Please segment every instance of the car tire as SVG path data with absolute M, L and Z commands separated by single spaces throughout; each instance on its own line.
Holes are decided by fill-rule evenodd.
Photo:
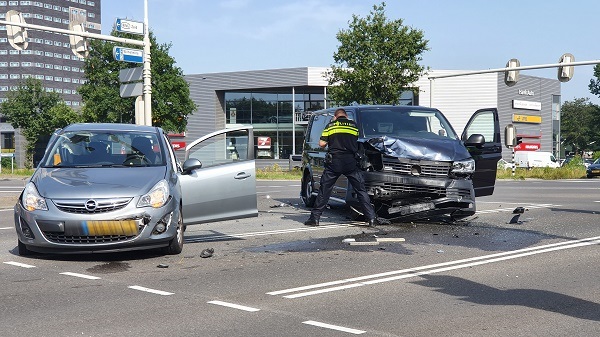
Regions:
M 18 239 L 18 254 L 21 256 L 28 256 L 32 254 L 32 251 L 28 249 L 26 245 L 20 241 Z
M 312 194 L 312 193 L 314 189 L 314 182 L 311 174 L 307 172 L 308 173 L 305 173 L 302 179 L 301 196 L 301 198 L 306 207 L 313 207 L 315 203 L 316 199 L 316 196 Z
M 165 252 L 169 255 L 176 255 L 181 253 L 183 249 L 184 239 L 184 234 L 185 228 L 183 222 L 182 210 L 180 209 L 178 213 L 178 217 L 176 235 L 170 242 L 168 246 L 165 248 Z

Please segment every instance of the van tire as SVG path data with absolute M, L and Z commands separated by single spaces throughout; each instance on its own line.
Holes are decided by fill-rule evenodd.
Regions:
M 314 182 L 311 174 L 307 172 L 303 176 L 302 181 L 301 194 L 301 198 L 305 206 L 309 208 L 314 206 L 316 200 L 316 196 L 312 194 L 314 187 Z

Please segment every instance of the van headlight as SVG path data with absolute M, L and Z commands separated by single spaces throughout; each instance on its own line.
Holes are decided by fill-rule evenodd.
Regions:
M 167 201 L 169 197 L 169 188 L 166 180 L 161 180 L 147 193 L 141 196 L 138 202 L 137 207 L 145 207 L 150 206 L 154 208 L 158 208 L 163 206 Z
M 468 160 L 454 161 L 452 167 L 452 172 L 455 173 L 473 173 L 475 170 L 475 161 L 472 159 L 466 159 Z
M 29 182 L 25 187 L 23 192 L 22 199 L 22 203 L 23 207 L 29 211 L 40 210 L 46 211 L 48 208 L 45 199 L 41 197 L 37 190 L 37 189 L 33 183 Z

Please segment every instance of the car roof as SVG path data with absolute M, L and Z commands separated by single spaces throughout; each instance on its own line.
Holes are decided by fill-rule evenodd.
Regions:
M 157 133 L 161 128 L 150 126 L 141 125 L 118 123 L 75 123 L 77 124 L 72 124 L 62 129 L 63 132 L 68 131 L 129 131 L 148 132 Z

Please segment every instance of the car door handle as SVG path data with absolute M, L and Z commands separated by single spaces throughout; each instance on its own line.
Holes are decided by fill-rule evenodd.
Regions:
M 239 173 L 233 178 L 238 179 L 245 179 L 250 177 L 250 174 L 248 174 L 244 172 L 241 172 Z

